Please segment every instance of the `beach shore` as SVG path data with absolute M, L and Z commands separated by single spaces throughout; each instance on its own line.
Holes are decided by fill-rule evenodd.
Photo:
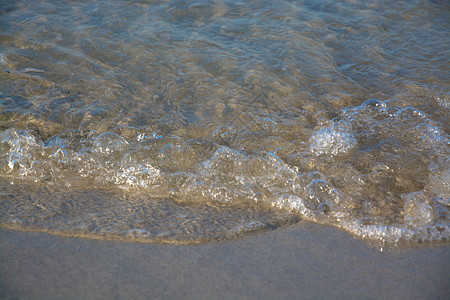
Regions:
M 178 245 L 126 243 L 62 237 L 44 233 L 26 232 L 0 229 L 0 238 L 1 299 L 258 299 L 445 299 L 449 294 L 450 247 L 446 244 L 403 246 L 385 248 L 362 241 L 336 228 L 303 221 L 294 225 L 233 240 L 201 245 Z

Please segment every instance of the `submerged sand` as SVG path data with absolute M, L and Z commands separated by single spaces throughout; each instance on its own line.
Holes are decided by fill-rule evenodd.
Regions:
M 0 229 L 0 245 L 1 299 L 259 299 L 444 299 L 450 294 L 449 283 L 450 249 L 449 244 L 402 245 L 388 248 L 362 241 L 337 228 L 303 222 L 294 225 L 233 240 L 201 245 L 179 245 L 124 243 L 64 237 L 43 233 L 13 231 L 6 229 Z

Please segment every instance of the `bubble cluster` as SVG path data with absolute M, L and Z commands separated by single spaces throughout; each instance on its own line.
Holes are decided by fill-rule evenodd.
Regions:
M 351 132 L 338 130 L 334 128 L 325 128 L 318 131 L 313 134 L 310 139 L 310 147 L 312 152 L 318 156 L 323 155 L 330 155 L 334 156 L 348 153 L 357 146 L 357 141 Z
M 401 240 L 423 241 L 428 240 L 448 240 L 450 234 L 448 220 L 448 201 L 450 193 L 448 186 L 448 177 L 449 140 L 447 135 L 423 112 L 400 100 L 381 101 L 376 99 L 371 99 L 358 106 L 346 107 L 339 112 L 340 116 L 331 127 L 327 127 L 313 133 L 310 139 L 310 148 L 313 153 L 322 157 L 326 162 L 306 158 L 302 162 L 303 169 L 317 169 L 327 176 L 310 182 L 303 197 L 304 207 L 296 208 L 304 212 L 306 207 L 313 212 L 311 220 L 326 219 L 326 223 L 331 222 L 360 236 L 395 242 Z M 343 132 L 334 128 L 345 124 Z M 297 206 L 298 198 L 293 198 L 293 207 Z M 342 153 L 349 153 L 348 157 L 342 157 Z
M 98 135 L 94 132 L 84 133 L 73 131 L 65 131 L 45 142 L 39 140 L 31 131 L 16 131 L 12 128 L 0 133 L 2 152 L 1 157 L 5 172 L 8 176 L 33 180 L 37 182 L 64 183 L 70 186 L 72 182 L 85 178 L 86 183 L 101 185 L 111 183 L 125 187 L 137 187 L 148 188 L 156 182 L 159 177 L 160 170 L 156 168 L 145 159 L 139 160 L 139 154 L 135 155 L 135 151 L 139 151 L 137 144 L 133 147 L 122 137 L 114 133 L 103 133 Z
M 1 168 L 11 179 L 18 178 L 57 185 L 95 187 L 113 185 L 134 193 L 144 191 L 153 197 L 176 199 L 180 203 L 236 203 L 281 209 L 309 220 L 338 226 L 362 237 L 392 242 L 402 240 L 419 241 L 448 240 L 450 233 L 448 219 L 450 180 L 449 139 L 443 130 L 423 112 L 399 100 L 382 101 L 371 99 L 358 106 L 345 107 L 339 113 L 339 117 L 326 122 L 312 131 L 307 142 L 293 142 L 286 148 L 279 148 L 274 152 L 261 150 L 253 151 L 232 148 L 225 141 L 230 137 L 237 138 L 244 133 L 227 126 L 221 126 L 211 134 L 211 140 L 196 139 L 186 140 L 176 136 L 163 136 L 156 132 L 137 134 L 134 139 L 127 139 L 116 133 L 65 131 L 46 141 L 42 141 L 32 132 L 9 129 L 0 133 Z M 126 236 L 137 238 L 155 237 L 162 233 L 151 234 L 148 228 L 130 228 Z M 268 228 L 266 224 L 253 221 L 230 232 Z M 281 132 L 272 128 L 270 132 L 275 135 Z

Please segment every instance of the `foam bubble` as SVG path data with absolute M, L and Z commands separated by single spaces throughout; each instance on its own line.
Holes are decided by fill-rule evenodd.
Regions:
M 145 238 L 150 236 L 150 232 L 148 230 L 144 229 L 131 229 L 127 231 L 127 236 L 134 238 Z
M 31 131 L 16 131 L 12 128 L 0 133 L 0 139 L 3 144 L 3 148 L 7 148 L 2 152 L 4 161 L 6 160 L 7 172 L 12 173 L 17 173 L 19 177 L 25 177 L 34 175 L 36 166 L 41 163 L 39 159 L 42 154 L 41 152 L 42 144 L 33 134 Z
M 357 141 L 355 137 L 351 132 L 347 131 L 337 130 L 337 129 L 328 127 L 320 130 L 316 132 L 311 136 L 310 141 L 310 148 L 312 152 L 318 156 L 323 155 L 328 155 L 335 156 L 348 153 L 358 145 Z
M 101 134 L 95 139 L 94 144 L 94 151 L 96 151 L 103 154 L 110 154 L 115 151 L 119 151 L 124 150 L 128 143 L 125 139 L 117 134 L 110 132 L 106 132 Z

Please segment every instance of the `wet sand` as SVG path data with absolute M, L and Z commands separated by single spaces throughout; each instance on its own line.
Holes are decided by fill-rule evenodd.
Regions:
M 450 244 L 403 246 L 381 251 L 379 246 L 366 243 L 336 228 L 303 222 L 273 231 L 246 236 L 240 239 L 200 245 L 178 245 L 125 243 L 61 237 L 44 233 L 24 232 L 0 229 L 0 245 L 1 299 L 258 299 L 445 299 L 449 294 Z

